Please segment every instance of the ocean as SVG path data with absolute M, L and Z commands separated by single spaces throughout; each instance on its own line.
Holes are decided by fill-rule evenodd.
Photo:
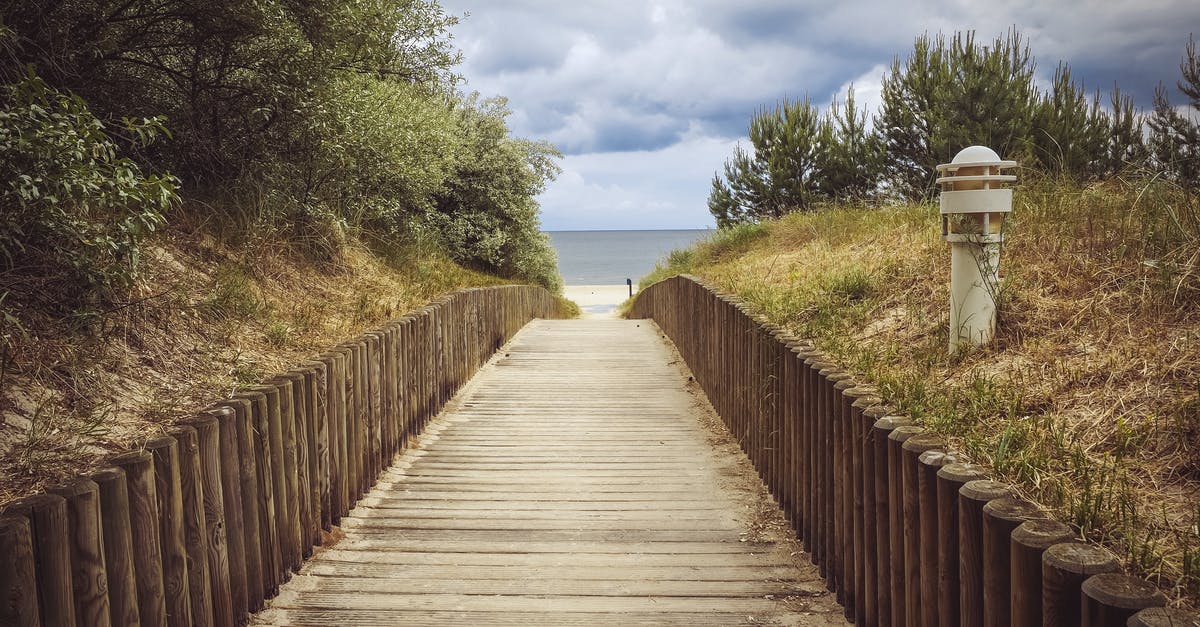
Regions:
M 656 263 L 674 249 L 684 248 L 712 232 L 704 229 L 684 230 L 617 230 L 595 231 L 547 231 L 558 254 L 559 268 L 566 285 L 624 285 L 628 278 L 635 283 L 654 268 Z

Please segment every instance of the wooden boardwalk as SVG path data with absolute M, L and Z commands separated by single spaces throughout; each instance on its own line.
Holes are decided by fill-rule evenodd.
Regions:
M 745 458 L 719 427 L 705 400 L 696 396 L 676 355 L 649 321 L 599 320 L 537 321 L 525 328 L 469 384 L 340 525 L 346 537 L 315 555 L 254 620 L 259 625 L 524 625 L 743 624 L 844 625 L 841 612 L 787 530 Z

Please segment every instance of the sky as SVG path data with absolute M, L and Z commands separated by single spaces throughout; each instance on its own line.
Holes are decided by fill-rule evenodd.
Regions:
M 1059 60 L 1066 60 L 1088 89 L 1110 89 L 1114 81 L 1143 108 L 1150 108 L 1155 86 L 1161 81 L 1172 87 L 1180 77 L 1179 66 L 1190 33 L 1200 34 L 1200 3 L 1195 0 L 1019 0 L 1011 3 L 970 0 L 742 0 L 441 0 L 446 12 L 463 17 L 452 33 L 464 56 L 465 90 L 509 98 L 509 126 L 516 136 L 553 142 L 563 153 L 562 172 L 539 198 L 545 230 L 710 228 L 715 224 L 705 205 L 712 177 L 745 136 L 750 117 L 758 107 L 807 96 L 824 109 L 853 83 L 857 101 L 877 111 L 881 79 L 894 57 L 907 55 L 918 35 L 976 30 L 977 39 L 989 41 L 1014 26 L 1027 38 L 1036 61 L 1039 80 L 1048 83 Z

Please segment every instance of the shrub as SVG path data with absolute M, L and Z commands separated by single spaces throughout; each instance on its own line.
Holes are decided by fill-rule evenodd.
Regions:
M 0 88 L 0 201 L 5 208 L 0 214 L 0 263 L 5 270 L 19 270 L 18 274 L 59 284 L 65 292 L 54 295 L 67 305 L 94 291 L 110 294 L 115 289 L 127 286 L 135 277 L 141 240 L 164 222 L 163 212 L 176 202 L 177 180 L 172 176 L 146 175 L 128 158 L 120 155 L 106 125 L 94 116 L 80 97 L 53 89 L 31 71 L 19 80 Z M 136 145 L 146 145 L 165 132 L 160 119 L 123 120 L 125 139 Z

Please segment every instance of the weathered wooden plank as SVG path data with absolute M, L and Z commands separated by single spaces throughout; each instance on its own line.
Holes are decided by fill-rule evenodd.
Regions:
M 781 536 L 785 521 L 765 525 L 758 512 L 766 493 L 736 445 L 696 419 L 705 405 L 688 391 L 675 357 L 648 322 L 534 322 L 451 401 L 441 418 L 428 423 L 412 449 L 401 454 L 360 502 L 339 521 L 344 538 L 316 555 L 255 620 L 265 624 L 565 624 L 845 624 L 813 568 L 799 568 L 799 546 Z M 445 304 L 414 320 L 410 336 L 424 348 L 405 353 L 420 366 L 412 380 L 423 384 L 410 410 L 414 426 L 428 422 L 421 412 L 441 405 L 462 377 L 473 348 L 449 332 L 448 321 L 465 314 Z M 374 452 L 374 421 L 355 437 Z M 726 445 L 718 455 L 711 446 L 717 441 Z
M 514 553 L 552 553 L 569 554 L 582 552 L 591 553 L 690 554 L 718 554 L 741 553 L 754 550 L 766 552 L 772 548 L 772 543 L 739 543 L 735 540 L 730 542 L 667 542 L 645 541 L 620 542 L 611 540 L 599 541 L 573 541 L 567 540 L 543 542 L 509 541 L 494 541 L 485 543 L 473 541 L 422 539 L 415 539 L 398 542 L 393 539 L 363 533 L 356 537 L 348 537 L 340 542 L 338 546 L 353 550 L 406 552 L 407 551 L 459 553 L 472 553 L 483 551 Z
M 409 565 L 450 565 L 462 567 L 489 566 L 518 566 L 541 567 L 556 566 L 601 567 L 684 567 L 699 571 L 727 567 L 761 568 L 794 567 L 793 561 L 778 555 L 772 556 L 743 552 L 735 553 L 682 554 L 672 553 L 650 554 L 628 553 L 516 553 L 494 552 L 458 553 L 432 552 L 392 552 L 364 551 L 345 548 L 340 544 L 322 553 L 322 558 L 306 568 L 316 568 L 326 560 L 331 562 Z
M 421 625 L 427 627 L 481 625 L 527 627 L 531 625 L 549 625 L 590 627 L 599 626 L 625 627 L 631 625 L 677 625 L 693 627 L 722 627 L 765 624 L 764 620 L 756 616 L 733 612 L 578 612 L 567 614 L 531 611 L 514 612 L 444 611 L 415 611 L 400 613 L 390 610 L 379 611 L 351 609 L 318 613 L 289 609 L 270 609 L 259 616 L 256 623 L 266 625 L 291 625 L 299 627 L 328 627 L 331 623 L 369 627 L 392 627 L 398 624 Z M 815 627 L 844 624 L 820 617 L 815 617 L 805 624 Z
M 796 571 L 790 564 L 772 567 L 756 564 L 744 566 L 707 566 L 700 568 L 690 564 L 677 566 L 653 566 L 604 564 L 606 568 L 598 570 L 595 565 L 555 565 L 533 566 L 511 565 L 472 566 L 469 573 L 464 573 L 462 567 L 456 564 L 416 565 L 383 564 L 337 561 L 325 559 L 306 570 L 309 575 L 332 577 L 387 579 L 392 580 L 413 579 L 423 583 L 434 580 L 445 581 L 462 580 L 475 585 L 481 580 L 500 580 L 520 585 L 529 585 L 540 581 L 553 585 L 560 581 L 574 581 L 589 585 L 598 581 L 621 582 L 628 580 L 659 582 L 764 582 L 795 582 Z M 598 574 L 606 577 L 619 576 L 625 579 L 596 579 Z M 525 588 L 525 594 L 533 594 L 533 588 Z M 478 589 L 476 593 L 496 594 L 500 592 L 484 592 Z
M 740 599 L 761 599 L 769 595 L 805 594 L 811 591 L 799 584 L 760 576 L 729 580 L 707 580 L 688 578 L 687 573 L 673 572 L 644 574 L 640 571 L 608 568 L 603 573 L 612 579 L 589 579 L 580 577 L 551 579 L 536 571 L 523 578 L 476 578 L 473 572 L 465 578 L 460 568 L 457 578 L 443 571 L 438 578 L 417 578 L 393 568 L 374 577 L 358 569 L 334 575 L 317 575 L 299 576 L 295 585 L 288 587 L 300 596 L 307 592 L 333 595 L 344 594 L 360 596 L 365 589 L 372 595 L 451 595 L 476 596 L 480 595 L 533 596 L 543 595 L 589 597 L 672 597 Z
M 271 606 L 281 608 L 340 609 L 348 607 L 365 610 L 383 610 L 394 611 L 417 610 L 495 611 L 502 612 L 534 609 L 561 614 L 580 612 L 644 612 L 654 610 L 669 612 L 734 612 L 748 614 L 777 612 L 779 604 L 775 599 L 759 598 L 680 596 L 584 596 L 558 595 L 554 596 L 445 594 L 377 594 L 365 592 L 338 593 L 321 591 L 315 587 L 303 589 L 311 577 L 298 575 L 295 584 L 282 587 L 279 595 L 271 602 Z

